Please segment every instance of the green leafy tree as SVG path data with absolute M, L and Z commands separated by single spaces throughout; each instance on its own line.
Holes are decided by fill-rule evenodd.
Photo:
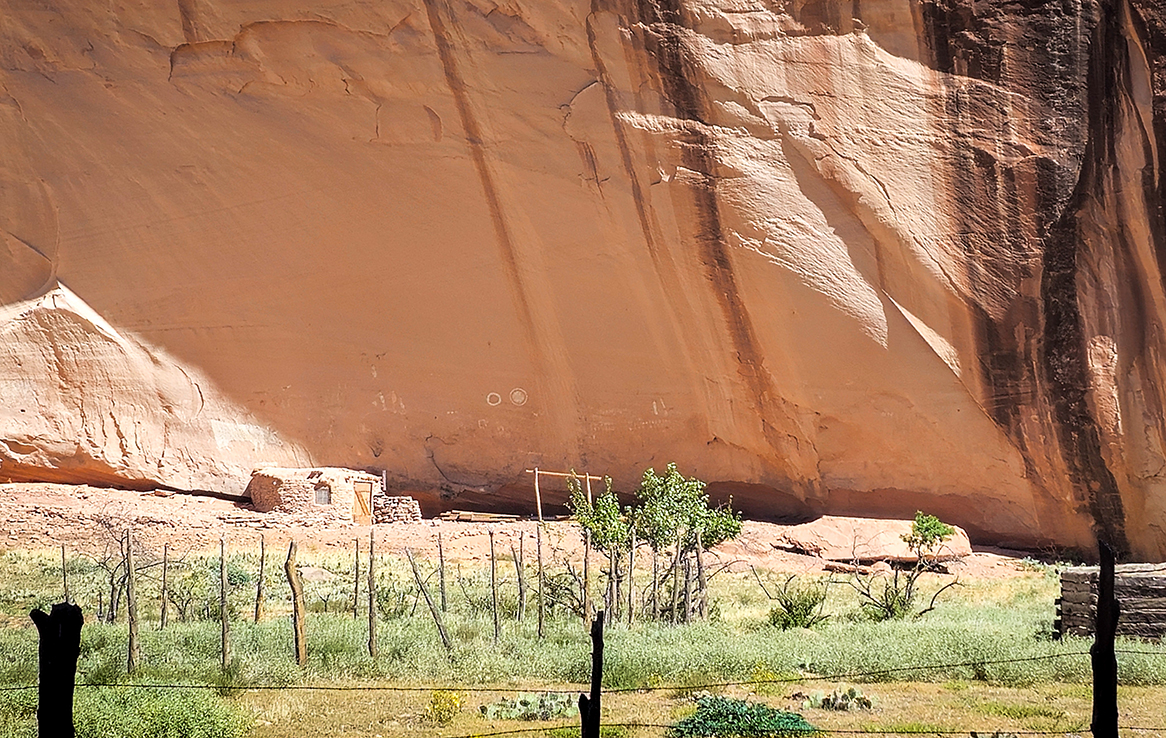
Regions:
M 680 542 L 684 549 L 695 548 L 698 541 L 704 549 L 740 535 L 741 518 L 727 506 L 710 508 L 705 482 L 695 478 L 686 478 L 679 472 L 676 463 L 670 463 L 661 477 L 651 468 L 645 470 L 637 496 L 639 504 L 630 512 L 635 524 L 637 537 L 657 551 Z
M 900 537 L 921 560 L 936 553 L 941 546 L 954 535 L 955 531 L 953 527 L 942 522 L 935 516 L 925 514 L 921 511 L 917 511 L 910 532 Z

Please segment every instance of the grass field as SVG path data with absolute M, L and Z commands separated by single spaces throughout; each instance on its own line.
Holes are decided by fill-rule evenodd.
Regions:
M 513 568 L 502 586 L 505 613 L 500 640 L 495 644 L 484 567 L 466 569 L 450 585 L 447 624 L 455 646 L 446 654 L 423 601 L 416 602 L 401 562 L 382 560 L 385 617 L 378 621 L 379 658 L 366 654 L 367 620 L 351 614 L 351 562 L 336 557 L 302 561 L 338 572 L 338 579 L 310 593 L 307 666 L 301 670 L 293 660 L 286 588 L 276 564 L 268 570 L 269 616 L 258 624 L 247 621 L 257 559 L 249 552 L 229 559 L 238 618 L 232 625 L 233 668 L 225 675 L 220 671 L 218 610 L 205 604 L 210 571 L 217 577 L 217 560 L 189 560 L 171 571 L 172 583 L 186 576 L 192 581 L 186 619 L 158 631 L 157 577 L 144 574 L 139 589 L 147 622 L 141 627 L 142 666 L 132 677 L 125 674 L 126 625 L 92 622 L 94 596 L 104 586 L 101 569 L 86 561 L 70 562 L 71 589 L 87 613 L 78 673 L 77 716 L 79 736 L 204 736 L 208 738 L 302 736 L 483 735 L 498 731 L 538 728 L 533 734 L 567 738 L 555 727 L 574 726 L 577 718 L 531 723 L 515 720 L 486 720 L 477 709 L 519 690 L 578 689 L 590 678 L 590 640 L 581 620 L 554 609 L 546 621 L 546 638 L 538 640 L 533 599 L 523 622 L 517 622 Z M 860 617 L 854 592 L 839 581 L 831 585 L 826 622 L 812 630 L 779 630 L 768 623 L 769 601 L 749 573 L 720 574 L 712 584 L 712 619 L 687 625 L 615 624 L 606 633 L 604 722 L 649 724 L 654 727 L 608 729 L 609 738 L 657 735 L 693 709 L 692 695 L 706 692 L 746 698 L 802 712 L 812 725 L 829 730 L 916 733 L 931 731 L 1082 731 L 1088 726 L 1090 706 L 1088 640 L 1053 641 L 1049 636 L 1058 581 L 1052 568 L 1035 565 L 1021 577 L 965 583 L 947 592 L 936 610 L 920 619 L 875 623 Z M 27 617 L 28 608 L 60 598 L 60 563 L 50 555 L 16 551 L 0 554 L 0 618 L 0 687 L 35 683 L 36 633 Z M 1166 651 L 1158 645 L 1123 641 L 1120 655 L 1122 725 L 1166 726 Z M 35 691 L 0 691 L 0 736 L 35 736 Z M 809 694 L 855 684 L 876 702 L 873 709 L 846 712 L 802 707 Z M 436 689 L 453 691 L 460 705 L 443 725 L 426 715 Z M 157 690 L 108 686 L 127 683 L 213 685 L 215 689 Z M 946 579 L 927 574 L 932 591 Z M 301 689 L 312 685 L 346 689 Z

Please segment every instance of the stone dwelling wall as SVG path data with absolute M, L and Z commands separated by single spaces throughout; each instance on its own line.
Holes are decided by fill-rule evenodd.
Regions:
M 274 511 L 295 514 L 310 514 L 340 521 L 353 521 L 354 483 L 358 481 L 373 482 L 373 500 L 380 496 L 381 478 L 367 473 L 349 469 L 328 467 L 324 468 L 268 468 L 258 469 L 253 472 L 247 491 L 256 510 L 260 512 Z M 317 502 L 317 490 L 327 488 L 331 502 L 323 504 Z

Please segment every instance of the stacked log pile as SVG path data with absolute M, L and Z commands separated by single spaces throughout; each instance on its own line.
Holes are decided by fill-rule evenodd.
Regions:
M 1117 635 L 1154 639 L 1161 639 L 1166 633 L 1166 564 L 1130 564 L 1116 566 L 1115 593 L 1121 609 L 1117 629 Z M 1061 596 L 1057 602 L 1057 617 L 1053 628 L 1058 637 L 1066 635 L 1089 637 L 1094 635 L 1099 569 L 1095 567 L 1071 567 L 1061 572 Z

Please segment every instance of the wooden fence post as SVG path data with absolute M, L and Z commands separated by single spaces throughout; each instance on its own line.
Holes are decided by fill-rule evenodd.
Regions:
M 702 541 L 703 531 L 698 530 L 696 541 L 696 555 L 697 599 L 696 607 L 698 616 L 703 619 L 707 617 L 707 579 L 704 568 L 703 561 L 703 543 Z
M 374 527 L 370 524 L 370 537 L 369 541 L 367 582 L 368 598 L 368 611 L 369 615 L 368 626 L 368 649 L 370 657 L 375 659 L 377 655 L 376 622 L 377 602 L 377 591 L 375 577 Z
M 526 591 L 523 558 L 523 534 L 520 530 L 519 537 L 519 546 L 517 551 L 511 541 L 511 549 L 516 571 L 518 594 L 518 598 L 516 612 L 516 620 L 519 622 L 523 621 L 525 612 L 526 600 Z
M 590 590 L 590 551 L 591 547 L 589 530 L 583 527 L 583 553 L 582 576 L 583 580 L 582 585 L 582 617 L 584 626 L 587 627 L 591 620 L 592 604 Z
M 601 691 L 603 658 L 603 634 L 604 610 L 596 612 L 596 616 L 591 626 L 591 637 L 593 645 L 592 654 L 592 675 L 590 689 L 590 696 L 580 694 L 579 699 L 579 709 L 581 722 L 581 738 L 599 738 L 600 734 Z
M 61 544 L 62 579 L 63 593 L 64 602 L 69 603 L 69 594 L 67 574 L 66 549 L 65 544 Z
M 495 533 L 491 527 L 488 531 L 490 546 L 490 568 L 493 622 L 494 628 L 494 643 L 496 644 L 500 639 L 500 626 L 498 600 L 498 595 L 497 574 L 495 545 L 494 541 Z
M 38 630 L 39 636 L 39 673 L 37 718 L 38 722 L 38 735 L 42 738 L 74 738 L 75 732 L 73 721 L 73 695 L 81 632 L 84 618 L 80 607 L 66 603 L 53 604 L 49 615 L 39 609 L 31 610 L 30 615 Z
M 413 572 L 416 583 L 423 596 L 430 610 L 436 625 L 439 635 L 444 646 L 448 652 L 452 652 L 452 644 L 441 618 L 440 612 L 434 602 L 421 576 L 410 550 L 406 547 L 405 551 Z
M 138 637 L 137 603 L 135 585 L 135 567 L 133 555 L 131 531 L 126 530 L 125 537 L 126 573 L 126 598 L 128 629 L 127 673 L 132 674 L 136 669 L 140 656 Z
M 293 539 L 289 546 L 288 556 L 284 568 L 292 594 L 294 643 L 295 655 L 297 664 L 302 667 L 306 665 L 306 643 L 304 625 L 305 606 L 303 588 L 296 565 L 297 544 Z
M 358 619 L 359 601 L 360 570 L 359 563 L 359 550 L 360 542 L 358 538 L 354 540 L 354 592 L 352 614 L 354 620 Z
M 225 535 L 220 537 L 220 603 L 221 639 L 221 670 L 226 671 L 230 662 L 229 633 L 228 583 Z
M 1090 650 L 1094 682 L 1093 689 L 1093 704 L 1091 730 L 1094 738 L 1118 738 L 1117 675 L 1117 664 L 1115 650 L 1115 636 L 1120 609 L 1114 593 L 1115 567 L 1114 550 L 1103 540 L 1099 543 L 1100 555 L 1100 565 L 1095 626 L 1095 641 Z
M 256 596 L 254 610 L 254 622 L 258 623 L 262 618 L 264 614 L 265 600 L 264 583 L 265 579 L 265 536 L 261 533 L 260 548 L 260 557 L 256 591 Z
M 162 576 L 160 598 L 160 617 L 159 630 L 163 630 L 166 627 L 168 619 L 168 543 L 164 543 L 162 563 Z
M 540 640 L 544 637 L 544 620 L 545 614 L 544 607 L 544 572 L 541 540 L 542 536 L 542 532 L 541 509 L 540 511 L 540 521 L 536 529 L 537 535 L 536 539 L 538 588 L 538 620 L 537 635 Z M 537 485 L 537 469 L 536 471 L 536 487 Z
M 629 561 L 627 591 L 627 622 L 630 629 L 634 622 L 634 596 L 635 591 L 634 584 L 635 551 L 636 547 L 636 529 L 634 523 L 631 527 L 631 533 L 629 547 Z
M 447 612 L 447 601 L 446 580 L 445 563 L 441 530 L 438 530 L 438 545 L 439 569 L 440 608 L 442 612 Z

